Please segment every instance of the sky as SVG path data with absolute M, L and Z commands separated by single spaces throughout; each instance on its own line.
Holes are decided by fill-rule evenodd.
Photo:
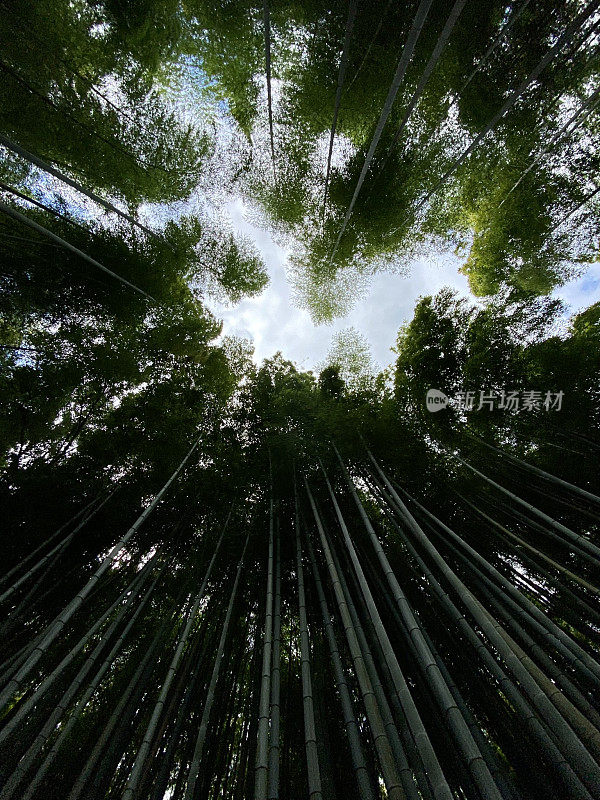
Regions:
M 352 327 L 364 336 L 369 344 L 375 369 L 385 369 L 396 357 L 392 351 L 400 327 L 411 319 L 419 297 L 435 294 L 444 287 L 449 286 L 474 303 L 480 302 L 470 293 L 466 277 L 459 272 L 461 259 L 446 254 L 415 261 L 405 275 L 396 273 L 380 273 L 371 278 L 369 289 L 346 316 L 336 319 L 330 324 L 314 325 L 307 310 L 295 306 L 286 273 L 289 252 L 274 241 L 269 231 L 247 220 L 243 198 L 237 197 L 220 208 L 230 220 L 233 230 L 251 240 L 262 257 L 269 275 L 269 285 L 259 296 L 245 299 L 236 305 L 225 305 L 209 298 L 203 298 L 217 318 L 223 320 L 223 335 L 237 335 L 251 340 L 254 347 L 254 359 L 257 364 L 279 351 L 300 369 L 318 371 L 325 366 L 334 335 L 338 332 Z M 583 276 L 560 287 L 552 294 L 565 302 L 570 315 L 600 300 L 600 263 L 594 263 Z M 172 207 L 141 206 L 141 218 L 149 224 L 156 223 L 161 216 L 178 216 L 182 213 L 194 213 L 199 194 L 192 201 Z M 231 119 L 226 106 L 220 107 L 218 140 L 222 149 L 227 150 L 231 132 Z M 197 103 L 187 104 L 181 100 L 187 96 L 185 89 L 173 98 L 175 108 L 182 113 L 184 122 L 192 121 L 185 116 L 190 107 L 198 114 Z M 334 151 L 334 165 L 346 153 L 347 145 L 339 136 Z M 194 84 L 206 78 L 201 71 L 195 70 L 188 75 Z M 76 193 L 73 205 L 86 215 L 80 196 Z M 46 177 L 47 189 L 57 189 L 56 180 Z M 68 187 L 59 184 L 63 197 L 73 194 Z M 273 81 L 274 101 L 279 91 L 278 81 Z
M 270 279 L 268 287 L 257 297 L 245 299 L 235 306 L 227 306 L 214 302 L 209 304 L 216 316 L 223 320 L 223 334 L 242 336 L 252 340 L 255 348 L 254 358 L 257 364 L 279 351 L 300 369 L 317 370 L 324 365 L 335 332 L 352 327 L 365 336 L 370 345 L 373 359 L 378 368 L 385 368 L 394 361 L 394 355 L 390 349 L 394 344 L 399 327 L 411 319 L 416 301 L 421 296 L 437 293 L 444 286 L 452 287 L 465 297 L 476 300 L 469 290 L 466 277 L 459 273 L 460 259 L 446 256 L 416 261 L 407 276 L 382 273 L 373 277 L 367 295 L 355 305 L 350 313 L 328 325 L 314 325 L 307 311 L 294 306 L 286 275 L 287 251 L 274 242 L 269 232 L 247 221 L 243 201 L 239 199 L 227 204 L 227 212 L 235 230 L 251 239 L 264 260 Z M 600 300 L 600 263 L 592 265 L 586 274 L 555 291 L 553 295 L 564 300 L 572 314 Z
M 223 335 L 237 335 L 251 340 L 254 347 L 254 359 L 257 364 L 279 351 L 300 369 L 318 371 L 325 366 L 334 335 L 338 332 L 352 327 L 364 336 L 369 344 L 375 369 L 384 369 L 396 360 L 392 350 L 400 327 L 411 319 L 419 297 L 435 294 L 447 285 L 475 303 L 480 301 L 470 293 L 466 277 L 459 272 L 461 259 L 447 255 L 433 256 L 413 262 L 406 275 L 382 272 L 371 278 L 369 289 L 346 316 L 336 319 L 330 324 L 315 325 L 307 310 L 295 306 L 286 273 L 289 252 L 274 241 L 269 231 L 247 220 L 243 198 L 237 197 L 219 208 L 230 220 L 233 230 L 251 240 L 262 257 L 269 275 L 269 285 L 259 296 L 245 299 L 236 305 L 225 305 L 209 298 L 203 298 L 217 318 L 223 320 Z M 585 274 L 554 291 L 552 295 L 566 302 L 568 314 L 575 313 L 600 300 L 600 263 L 594 263 Z M 40 180 L 47 191 L 57 190 L 77 215 L 97 219 L 99 212 L 75 191 L 46 175 Z M 139 210 L 142 220 L 148 224 L 158 223 L 161 217 L 177 217 L 184 213 L 194 213 L 200 192 L 191 201 L 172 207 L 145 205 Z M 226 108 L 221 108 L 218 140 L 223 150 L 228 148 L 231 121 Z M 345 142 L 338 142 L 334 152 L 335 164 L 345 150 Z M 187 107 L 178 95 L 174 100 L 177 108 L 184 111 Z M 198 73 L 193 73 L 194 82 L 200 79 Z M 279 88 L 274 81 L 275 95 Z

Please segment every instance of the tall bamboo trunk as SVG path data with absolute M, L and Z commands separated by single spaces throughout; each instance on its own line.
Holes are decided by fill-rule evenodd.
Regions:
M 128 287 L 138 294 L 154 303 L 157 301 L 142 289 L 108 268 L 84 252 L 50 230 L 31 219 L 27 216 L 18 211 L 12 206 L 0 201 L 0 212 L 35 231 L 67 251 L 74 254 L 91 265 Z
M 164 707 L 169 690 L 178 669 L 185 648 L 197 616 L 198 610 L 205 594 L 206 588 L 231 515 L 231 508 L 229 513 L 193 605 L 190 611 L 185 625 L 180 635 L 176 649 L 166 675 L 152 714 L 122 796 L 122 800 L 131 800 L 135 797 L 146 759 L 157 726 Z
M 152 800 L 163 800 L 169 781 L 172 769 L 173 756 L 179 742 L 185 719 L 189 711 L 193 691 L 200 664 L 200 659 L 196 650 L 191 657 L 195 659 L 196 663 L 187 674 L 182 674 L 182 683 L 186 684 L 185 689 L 181 698 L 170 732 L 165 750 L 161 757 L 160 769 L 152 790 Z M 200 641 L 197 648 L 200 649 Z
M 335 681 L 340 698 L 345 728 L 358 788 L 359 795 L 362 800 L 376 800 L 366 763 L 347 678 L 343 666 L 339 651 L 330 613 L 324 592 L 312 544 L 308 535 L 306 535 L 309 557 L 320 606 L 323 623 L 333 668 Z
M 52 672 L 46 676 L 30 697 L 22 705 L 0 732 L 0 744 L 28 717 L 27 716 L 41 700 L 45 694 L 51 687 L 55 681 L 83 650 L 87 644 L 100 629 L 130 592 L 133 598 L 138 591 L 142 582 L 148 578 L 153 560 L 153 558 L 133 579 L 110 606 L 67 654 Z
M 112 497 L 114 491 L 104 501 L 94 508 L 76 528 L 55 548 L 43 559 L 35 567 L 46 565 L 46 567 L 38 579 L 9 615 L 7 623 L 0 628 L 0 636 L 10 636 L 12 632 L 19 623 L 32 599 L 34 600 L 34 605 L 40 605 L 44 597 L 38 593 L 42 585 L 74 537 L 104 505 Z M 31 577 L 32 570 L 24 577 L 22 583 L 26 578 Z
M 243 549 L 241 557 L 239 561 L 218 647 L 210 682 L 208 687 L 206 699 L 190 767 L 184 800 L 193 800 L 196 785 L 201 769 L 203 751 L 217 684 L 232 613 L 235 601 L 249 538 L 248 533 Z
M 567 489 L 570 493 L 575 494 L 595 504 L 600 504 L 600 497 L 562 479 L 511 454 L 507 453 L 500 449 L 490 444 L 479 437 L 475 437 L 477 441 L 498 454 L 503 458 L 520 465 L 526 471 L 537 475 L 543 478 L 552 484 Z M 600 88 L 593 93 L 592 97 L 600 99 Z
M 263 5 L 264 46 L 265 50 L 265 70 L 267 89 L 268 119 L 273 175 L 275 182 L 276 180 L 275 156 L 273 123 L 272 100 L 271 73 L 271 40 L 270 17 L 269 0 L 264 0 Z
M 280 673 L 281 657 L 281 540 L 278 517 L 276 528 L 276 538 L 275 585 L 272 660 L 270 709 L 270 726 L 268 772 L 268 800 L 278 800 L 279 796 L 280 737 L 280 692 L 281 678 Z
M 20 761 L 0 793 L 1 800 L 9 800 L 53 732 L 57 724 L 98 660 L 106 644 L 111 638 L 136 598 L 136 594 L 132 594 L 122 608 L 94 650 L 86 660 L 74 679 L 64 693 L 43 727 Z M 84 706 L 112 662 L 112 660 L 123 644 L 126 636 L 150 597 L 158 579 L 158 575 L 142 599 L 132 617 L 93 679 L 89 684 L 86 691 L 65 726 L 61 730 L 53 748 L 29 785 L 25 796 L 31 796 L 45 775 L 65 737 L 74 725 L 80 711 Z
M 349 565 L 348 573 L 351 574 L 351 565 L 341 563 L 334 544 L 329 540 L 333 560 L 340 579 L 340 583 L 374 692 L 406 797 L 410 800 L 416 800 L 420 797 L 430 800 L 433 796 L 422 765 L 422 761 L 409 731 L 404 713 L 394 694 L 394 688 L 389 669 L 386 668 L 383 653 L 378 646 L 376 634 L 372 625 L 373 638 L 372 643 L 379 652 L 373 652 L 352 597 L 345 573 Z M 398 722 L 397 726 L 388 697 L 397 714 Z M 402 732 L 402 742 L 398 729 Z
M 254 800 L 267 800 L 268 764 L 269 715 L 271 676 L 272 645 L 273 627 L 273 502 L 271 498 L 269 512 L 269 534 L 265 612 L 265 621 L 263 637 L 263 654 L 261 680 L 255 773 Z
M 487 483 L 496 489 L 533 515 L 544 522 L 548 526 L 558 533 L 562 535 L 567 541 L 572 542 L 596 559 L 596 564 L 600 556 L 600 549 L 582 535 L 576 533 L 518 496 L 512 492 L 491 479 L 464 460 L 455 454 L 453 454 L 458 461 L 480 477 Z
M 67 528 L 75 522 L 99 501 L 101 495 L 99 494 L 86 505 L 72 516 L 69 520 L 59 527 L 57 531 L 14 566 L 6 573 L 0 577 L 0 587 L 10 579 L 48 546 L 54 542 Z
M 446 525 L 414 499 L 410 498 L 417 508 L 454 542 L 460 550 L 468 554 L 469 558 L 493 578 L 512 599 L 532 617 L 545 639 L 572 663 L 590 683 L 600 689 L 600 665 L 579 645 L 570 637 L 532 602 L 509 582 L 503 575 L 467 543 Z
M 466 0 L 455 0 L 446 22 L 438 38 L 435 46 L 425 67 L 413 94 L 408 103 L 401 121 L 395 133 L 385 158 L 380 168 L 378 175 L 382 172 L 406 125 L 412 113 L 425 89 L 426 85 L 438 62 L 452 32 L 464 7 Z
M 383 778 L 390 800 L 405 800 L 401 782 L 374 693 L 372 684 L 369 677 L 340 583 L 340 578 L 334 563 L 323 525 L 308 483 L 304 478 L 305 488 L 314 517 L 332 584 L 338 609 L 348 644 L 365 709 L 379 761 Z
M 151 596 L 158 580 L 158 575 L 142 599 L 128 623 L 94 677 L 87 686 L 84 693 L 73 709 L 66 724 L 61 729 L 57 738 L 29 786 L 22 800 L 31 800 L 36 790 L 54 761 L 60 749 L 68 739 L 82 712 L 92 697 L 104 676 L 112 665 L 115 658 L 123 646 L 130 632 Z
M 175 602 L 170 612 L 162 622 L 116 706 L 76 780 L 67 800 L 79 800 L 87 784 L 91 779 L 97 764 L 103 752 L 115 731 L 127 718 L 125 711 L 136 691 L 141 687 L 145 688 L 144 676 L 153 665 L 152 660 L 155 656 L 160 657 L 159 645 L 168 630 L 169 624 L 178 611 L 179 597 Z
M 297 496 L 296 499 L 296 514 L 295 518 L 296 540 L 296 570 L 299 612 L 301 673 L 304 717 L 304 728 L 309 800 L 322 800 L 321 779 L 317 750 L 310 659 L 310 643 L 309 643 L 303 568 Z
M 600 768 L 554 706 L 542 692 L 530 675 L 507 645 L 499 630 L 500 626 L 488 613 L 465 585 L 450 568 L 437 550 L 431 543 L 405 505 L 373 457 L 370 456 L 397 509 L 415 537 L 427 551 L 453 588 L 459 595 L 485 636 L 501 655 L 509 670 L 522 686 L 552 734 L 558 747 L 562 751 L 575 772 L 592 793 L 600 792 Z
M 417 663 L 438 704 L 446 723 L 454 735 L 455 740 L 475 783 L 483 796 L 495 800 L 502 800 L 501 794 L 465 721 L 445 681 L 437 663 L 424 637 L 421 627 L 414 614 L 411 606 L 401 588 L 344 464 L 336 448 L 339 461 L 348 486 L 385 576 L 408 634 L 412 640 L 418 657 Z M 328 487 L 333 497 L 333 492 L 328 481 Z
M 411 693 L 372 595 L 340 509 L 325 473 L 324 473 L 330 496 L 348 553 L 361 589 L 362 594 L 393 681 L 396 695 L 401 706 L 421 758 L 434 795 L 439 800 L 451 800 L 452 794 L 442 770 Z
M 517 711 L 519 721 L 538 745 L 544 758 L 554 771 L 568 797 L 573 799 L 582 797 L 589 798 L 589 794 L 564 757 L 551 737 L 549 732 L 539 719 L 533 707 L 525 698 L 521 691 L 500 665 L 491 646 L 485 639 L 480 637 L 471 626 L 464 615 L 450 598 L 407 537 L 403 529 L 396 521 L 392 521 L 406 548 L 415 560 L 439 601 L 441 607 L 456 627 L 464 636 L 490 674 L 494 677 L 506 698 Z
M 112 497 L 115 492 L 112 492 L 90 512 L 86 514 L 83 520 L 76 526 L 74 530 L 65 537 L 21 577 L 0 595 L 0 603 L 4 602 L 24 583 L 35 574 L 55 556 L 63 551 L 74 537 Z M 32 591 L 39 587 L 39 582 L 34 586 Z M 14 613 L 19 614 L 19 606 Z
M 158 234 L 140 223 L 140 222 L 95 193 L 87 189 L 52 165 L 44 161 L 4 135 L 0 135 L 0 144 L 41 169 L 57 178 L 62 182 L 70 186 L 111 212 L 116 214 L 130 223 L 152 236 L 159 238 L 162 242 L 162 237 Z
M 582 586 L 594 595 L 600 597 L 600 589 L 585 579 L 570 570 L 538 549 L 485 513 L 461 494 L 457 492 L 457 496 L 467 505 L 479 515 L 491 524 L 496 530 L 501 532 L 499 535 L 503 538 L 508 537 L 519 545 L 535 555 L 538 558 L 544 561 L 563 574 L 568 578 Z M 586 610 L 598 615 L 598 613 L 588 606 Z M 600 614 L 598 620 L 600 623 Z
M 129 529 L 114 546 L 85 585 L 49 626 L 43 639 L 21 668 L 14 675 L 0 695 L 0 710 L 6 705 L 20 689 L 39 660 L 46 652 L 59 635 L 66 624 L 84 602 L 101 578 L 109 568 L 121 550 L 138 530 L 159 503 L 164 495 L 180 473 L 200 442 L 199 437 L 174 472 L 148 506 Z

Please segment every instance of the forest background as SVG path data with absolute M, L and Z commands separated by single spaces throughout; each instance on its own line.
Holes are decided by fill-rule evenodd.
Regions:
M 166 0 L 0 2 L 0 376 L 3 536 L 2 621 L 0 797 L 250 797 L 265 799 L 271 758 L 281 759 L 281 786 L 323 796 L 474 798 L 593 797 L 600 791 L 599 539 L 600 303 L 569 310 L 558 299 L 576 280 L 592 302 L 597 296 L 600 0 L 370 2 Z M 307 326 L 339 320 L 366 303 L 381 325 L 394 305 L 393 364 L 373 364 L 369 340 L 353 327 L 340 332 L 320 365 L 302 348 L 260 360 L 240 331 L 257 329 L 273 251 L 285 252 L 290 299 Z M 424 395 L 432 386 L 444 392 L 539 393 L 534 405 L 427 412 Z M 408 282 L 438 259 L 458 271 L 466 298 L 441 287 L 419 299 L 403 322 Z M 273 268 L 272 322 L 290 330 L 281 271 Z M 286 706 L 279 738 L 275 674 L 283 665 Z M 280 652 L 275 650 L 273 597 L 280 569 Z M 327 638 L 334 621 L 341 642 L 342 674 Z M 256 240 L 229 222 L 244 206 Z M 355 703 L 357 736 L 339 736 Z M 546 393 L 565 395 L 560 409 L 544 404 Z M 311 663 L 316 694 L 326 712 L 312 709 Z M 259 236 L 273 243 L 261 257 Z M 387 557 L 403 582 L 397 590 Z

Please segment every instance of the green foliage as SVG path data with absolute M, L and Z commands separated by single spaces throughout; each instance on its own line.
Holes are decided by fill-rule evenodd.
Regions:
M 351 199 L 414 12 L 413 4 L 360 7 L 354 28 L 338 126 L 338 137 L 325 217 L 321 223 L 324 188 L 323 152 L 333 113 L 338 61 L 346 18 L 335 8 L 327 15 L 312 7 L 294 33 L 302 58 L 280 56 L 281 83 L 276 112 L 277 181 L 273 183 L 265 158 L 257 156 L 245 183 L 248 198 L 259 203 L 276 230 L 285 232 L 296 245 L 292 278 L 297 301 L 319 322 L 343 314 L 360 295 L 352 279 L 343 283 L 338 276 L 345 271 L 364 280 L 377 269 L 406 269 L 425 245 L 468 250 L 464 270 L 476 295 L 494 295 L 506 286 L 527 293 L 544 294 L 571 277 L 598 254 L 593 232 L 598 206 L 594 200 L 577 207 L 595 186 L 598 115 L 597 105 L 546 152 L 545 147 L 578 106 L 597 88 L 597 42 L 589 35 L 590 21 L 560 52 L 521 99 L 457 169 L 454 162 L 524 80 L 579 9 L 548 2 L 521 9 L 492 1 L 476 7 L 466 6 L 416 106 L 394 144 L 396 132 L 448 13 L 447 4 L 434 3 L 352 214 L 339 243 L 335 244 Z M 509 21 L 512 25 L 485 64 L 481 59 Z M 513 190 L 513 186 L 536 158 L 539 162 Z M 267 153 L 267 139 L 261 136 L 261 152 Z
M 416 3 L 359 3 L 338 127 L 339 142 L 324 210 L 323 164 L 348 6 L 342 0 L 274 3 L 271 9 L 276 156 L 272 164 L 264 101 L 264 5 L 247 0 L 44 0 L 12 3 L 0 18 L 0 127 L 18 142 L 143 218 L 155 234 L 105 213 L 21 159 L 2 153 L 3 201 L 110 270 L 113 276 L 7 214 L 0 217 L 0 502 L 8 535 L 0 540 L 1 582 L 14 564 L 23 581 L 4 595 L 0 778 L 3 796 L 68 797 L 79 774 L 81 797 L 250 797 L 258 728 L 266 732 L 261 699 L 279 716 L 280 796 L 297 797 L 322 774 L 323 797 L 403 795 L 386 752 L 409 742 L 401 782 L 420 781 L 407 796 L 510 797 L 586 796 L 597 776 L 597 633 L 597 460 L 600 417 L 600 302 L 561 325 L 562 304 L 541 295 L 595 257 L 596 204 L 585 205 L 597 171 L 598 110 L 586 119 L 584 132 L 545 154 L 544 144 L 596 82 L 596 43 L 562 54 L 440 190 L 426 196 L 573 17 L 580 3 L 531 2 L 489 64 L 480 60 L 504 23 L 524 9 L 492 0 L 468 4 L 415 111 L 394 144 L 394 136 L 451 5 L 435 0 L 349 224 L 332 254 L 415 10 Z M 277 354 L 256 366 L 251 341 L 225 335 L 203 298 L 235 303 L 264 289 L 268 273 L 249 241 L 233 235 L 217 205 L 235 184 L 281 238 L 293 237 L 291 270 L 296 297 L 321 322 L 346 311 L 377 269 L 407 270 L 414 252 L 432 246 L 465 252 L 464 270 L 477 294 L 496 298 L 473 305 L 448 290 L 421 299 L 398 335 L 396 364 L 377 376 L 366 339 L 352 328 L 337 333 L 318 377 Z M 448 393 L 530 389 L 565 393 L 562 412 L 425 411 L 425 392 L 434 387 Z M 519 492 L 534 518 L 520 517 L 457 453 Z M 410 515 L 389 495 L 412 493 L 459 531 L 461 538 L 410 500 Z M 66 519 L 91 506 L 81 533 Z M 266 644 L 271 621 L 275 629 L 271 662 Z M 515 187 L 536 154 L 540 161 Z M 528 462 L 561 476 L 540 475 Z
M 61 0 L 45 0 L 32 6 L 17 2 L 1 17 L 0 34 L 6 43 L 0 67 L 3 77 L 1 83 L 0 124 L 4 132 L 34 154 L 79 177 L 89 189 L 101 189 L 121 197 L 133 208 L 144 202 L 172 201 L 188 197 L 196 184 L 209 147 L 209 139 L 204 133 L 182 124 L 152 82 L 147 65 L 135 59 L 145 55 L 113 35 L 114 27 L 105 19 L 99 6 L 79 4 L 76 14 L 72 5 Z M 154 60 L 159 56 L 151 39 L 142 37 Z
M 261 208 L 272 226 L 294 242 L 293 282 L 295 298 L 320 322 L 345 313 L 377 269 L 405 271 L 424 246 L 465 249 L 464 271 L 475 294 L 493 296 L 507 286 L 524 293 L 544 294 L 582 270 L 598 253 L 593 233 L 597 217 L 597 198 L 589 199 L 597 170 L 598 107 L 593 107 L 545 153 L 545 146 L 596 85 L 597 42 L 589 34 L 589 21 L 547 66 L 532 87 L 456 170 L 455 160 L 526 77 L 579 9 L 546 2 L 522 9 L 491 0 L 473 9 L 467 3 L 421 96 L 397 138 L 396 133 L 449 11 L 445 3 L 433 3 L 346 230 L 335 247 L 393 73 L 414 16 L 413 4 L 360 7 L 352 34 L 333 165 L 323 223 L 323 145 L 331 124 L 347 7 L 343 4 L 285 2 L 271 9 L 271 40 L 275 99 L 276 181 L 272 179 L 264 97 L 263 5 L 243 0 L 232 2 L 97 2 L 81 5 L 76 15 L 67 3 L 44 0 L 32 12 L 15 4 L 1 22 L 8 46 L 1 66 L 5 75 L 1 122 L 6 131 L 36 153 L 86 180 L 89 187 L 114 192 L 131 206 L 190 197 L 210 153 L 210 136 L 180 121 L 164 90 L 179 69 L 196 74 L 198 90 L 238 125 L 249 143 L 236 176 L 248 200 Z M 233 262 L 222 275 L 226 294 L 235 300 L 243 291 L 258 291 L 263 281 L 253 264 L 232 252 Z M 45 56 L 41 70 L 37 53 L 43 40 Z M 14 31 L 28 31 L 24 48 Z M 488 58 L 483 58 L 498 36 L 501 40 Z
M 367 391 L 373 387 L 374 375 L 374 369 L 369 345 L 365 337 L 352 327 L 337 333 L 333 338 L 332 345 L 327 356 L 328 365 L 337 369 L 339 377 L 351 392 Z
M 501 441 L 515 437 L 527 440 L 554 436 L 552 429 L 557 426 L 594 438 L 600 411 L 597 393 L 600 365 L 596 343 L 598 335 L 598 309 L 597 304 L 571 319 L 568 330 L 560 333 L 561 303 L 555 300 L 531 297 L 527 300 L 513 301 L 508 298 L 480 307 L 471 306 L 446 288 L 434 298 L 426 296 L 417 303 L 413 320 L 400 331 L 396 347 L 397 357 L 394 381 L 396 399 L 402 409 L 420 422 L 424 430 L 434 430 L 452 439 L 465 423 L 485 437 Z M 541 409 L 527 411 L 484 407 L 477 410 L 480 391 L 497 394 L 513 391 L 564 392 L 561 413 Z M 425 408 L 425 395 L 429 388 L 439 389 L 452 398 L 459 392 L 474 391 L 475 409 L 467 413 L 450 408 L 432 415 Z M 549 451 L 549 463 L 562 456 Z
M 324 368 L 319 374 L 318 383 L 320 391 L 326 396 L 333 398 L 339 398 L 345 390 L 345 383 L 340 376 L 340 369 L 338 365 L 333 365 Z
M 249 242 L 233 235 L 209 203 L 194 203 L 197 214 L 170 213 L 159 236 L 143 236 L 121 223 L 91 223 L 92 209 L 83 212 L 19 158 L 7 155 L 1 163 L 4 179 L 63 214 L 60 218 L 20 203 L 18 208 L 158 300 L 155 308 L 41 237 L 4 220 L 0 229 L 7 276 L 0 302 L 7 416 L 3 429 L 4 451 L 12 469 L 48 455 L 59 460 L 89 441 L 96 460 L 113 426 L 126 440 L 122 453 L 129 452 L 136 435 L 125 432 L 128 414 L 138 435 L 149 437 L 173 386 L 173 426 L 194 431 L 209 405 L 228 407 L 251 438 L 282 430 L 316 444 L 327 428 L 340 431 L 397 407 L 421 424 L 423 393 L 432 385 L 447 391 L 542 381 L 580 386 L 594 373 L 595 322 L 574 321 L 570 336 L 549 338 L 544 316 L 556 318 L 556 303 L 533 300 L 594 257 L 588 243 L 595 207 L 562 227 L 556 223 L 584 197 L 595 168 L 596 109 L 583 120 L 585 136 L 566 137 L 550 155 L 543 146 L 594 84 L 593 50 L 581 38 L 545 70 L 536 85 L 418 213 L 419 204 L 509 93 L 537 63 L 550 41 L 572 18 L 573 11 L 543 4 L 520 15 L 491 59 L 474 72 L 484 52 L 516 10 L 490 0 L 483 11 L 467 6 L 397 143 L 394 135 L 446 17 L 446 4 L 434 2 L 347 228 L 332 259 L 333 246 L 360 173 L 396 61 L 413 19 L 412 6 L 360 6 L 352 38 L 338 130 L 341 149 L 333 165 L 324 217 L 322 151 L 331 122 L 340 47 L 346 22 L 346 4 L 286 3 L 271 9 L 276 129 L 276 178 L 273 182 L 261 89 L 264 68 L 263 5 L 249 2 L 157 2 L 72 4 L 46 0 L 30 11 L 16 4 L 0 22 L 8 43 L 3 59 L 3 128 L 18 141 L 82 180 L 88 188 L 107 191 L 132 206 L 183 199 L 198 190 L 201 169 L 214 155 L 207 133 L 183 123 L 167 87 L 180 70 L 198 70 L 198 95 L 212 98 L 214 118 L 234 119 L 251 145 L 232 139 L 230 170 L 251 202 L 259 205 L 278 234 L 294 238 L 290 271 L 296 299 L 320 322 L 345 313 L 378 268 L 407 269 L 416 250 L 433 244 L 468 252 L 463 269 L 477 294 L 499 296 L 483 308 L 472 308 L 445 292 L 422 301 L 399 338 L 393 401 L 384 374 L 376 377 L 366 342 L 352 329 L 338 335 L 318 380 L 278 357 L 255 369 L 248 343 L 227 339 L 217 344 L 221 327 L 201 303 L 203 293 L 232 304 L 263 290 L 267 273 Z M 584 364 L 581 374 L 551 366 L 554 361 Z M 43 37 L 46 55 L 40 68 L 36 45 Z M 535 155 L 540 162 L 513 188 Z

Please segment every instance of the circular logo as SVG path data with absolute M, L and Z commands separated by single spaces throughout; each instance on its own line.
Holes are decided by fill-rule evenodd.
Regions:
M 448 405 L 448 398 L 442 391 L 432 388 L 427 391 L 426 398 L 426 406 L 429 412 L 436 412 L 444 408 Z

